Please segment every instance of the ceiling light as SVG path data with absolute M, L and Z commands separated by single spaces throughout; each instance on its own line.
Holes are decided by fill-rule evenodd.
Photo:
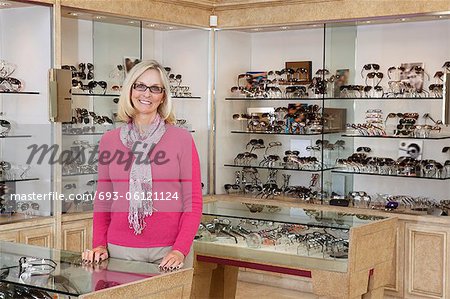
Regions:
M 371 21 L 367 21 L 364 23 L 369 24 L 371 23 Z
M 169 26 L 168 29 L 171 30 L 176 28 L 172 26 Z
M 280 27 L 280 29 L 285 30 L 289 28 L 286 26 L 282 26 L 284 27 Z
M 134 24 L 138 22 L 135 21 L 128 21 L 129 24 Z
M 11 6 L 11 3 L 4 2 L 0 2 L 0 6 Z
M 149 27 L 155 27 L 158 25 L 156 24 L 151 23 L 153 24 L 148 24 Z
M 95 16 L 95 19 L 105 19 L 105 17 L 103 16 Z
M 255 31 L 260 31 L 260 28 L 253 28 L 250 30 Z
M 73 16 L 78 16 L 79 14 L 78 13 L 70 12 L 67 14 Z
M 444 18 L 444 16 L 440 15 L 439 17 L 440 19 Z
M 403 22 L 407 20 L 406 18 L 402 18 L 401 21 Z

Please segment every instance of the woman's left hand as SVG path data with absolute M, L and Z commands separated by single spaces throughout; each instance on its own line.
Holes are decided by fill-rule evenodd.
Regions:
M 185 256 L 179 251 L 177 250 L 173 250 L 167 254 L 162 260 L 159 266 L 159 268 L 165 271 L 170 271 L 180 269 L 183 265 L 184 260 Z

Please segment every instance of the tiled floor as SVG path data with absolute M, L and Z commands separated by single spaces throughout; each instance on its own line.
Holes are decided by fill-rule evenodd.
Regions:
M 264 298 L 283 299 L 316 299 L 319 297 L 309 293 L 303 293 L 291 290 L 262 285 L 263 284 L 247 283 L 249 282 L 238 281 L 236 295 L 236 299 L 243 299 L 256 298 L 260 299 Z

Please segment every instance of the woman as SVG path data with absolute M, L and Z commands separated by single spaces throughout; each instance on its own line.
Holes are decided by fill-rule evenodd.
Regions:
M 191 134 L 185 130 L 174 126 L 175 118 L 172 109 L 169 81 L 163 67 L 155 61 L 143 61 L 133 67 L 125 80 L 120 97 L 118 117 L 127 124 L 104 134 L 99 145 L 98 185 L 94 205 L 93 228 L 93 249 L 82 253 L 83 262 L 99 262 L 109 257 L 158 263 L 160 267 L 166 270 L 193 266 L 192 243 L 199 225 L 202 211 L 202 197 L 199 158 Z

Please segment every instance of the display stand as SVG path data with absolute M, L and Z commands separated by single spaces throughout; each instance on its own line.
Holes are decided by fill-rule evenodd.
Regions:
M 262 248 L 257 249 L 214 242 L 196 241 L 194 247 L 196 255 L 194 269 L 193 298 L 232 298 L 235 294 L 239 267 L 311 278 L 314 294 L 328 298 L 352 299 L 357 298 L 383 298 L 384 288 L 389 283 L 389 275 L 392 270 L 397 222 L 397 218 L 387 218 L 360 225 L 356 225 L 350 228 L 349 239 L 348 259 L 340 259 L 320 258 L 313 256 L 292 255 L 285 251 L 269 250 Z M 252 219 L 257 219 L 258 215 L 254 214 Z M 265 219 L 262 215 L 260 219 Z

